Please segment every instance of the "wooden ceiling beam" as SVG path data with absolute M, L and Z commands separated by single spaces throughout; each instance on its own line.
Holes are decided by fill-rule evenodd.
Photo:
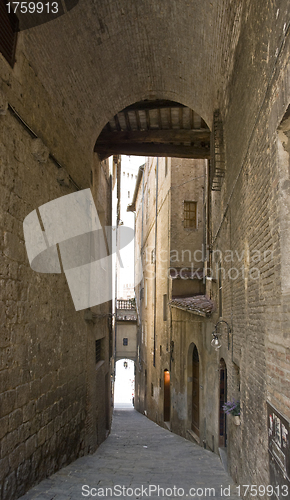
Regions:
M 121 128 L 119 120 L 118 115 L 115 115 L 114 118 L 117 130 L 117 131 L 121 131 Z
M 96 143 L 96 146 L 101 145 L 103 146 L 113 144 L 143 143 L 160 143 L 164 144 L 168 143 L 193 142 L 204 142 L 209 144 L 210 140 L 210 132 L 208 129 L 204 129 L 186 130 L 188 129 L 177 130 L 173 129 L 169 130 L 160 130 L 133 131 L 125 131 L 117 132 L 115 131 L 109 132 L 105 130 L 101 133 Z
M 194 111 L 192 110 L 190 110 L 190 128 L 193 129 L 194 127 Z
M 172 129 L 172 117 L 171 108 L 169 108 L 168 111 L 168 118 L 169 128 Z
M 158 121 L 159 129 L 162 130 L 163 126 L 162 128 L 162 124 L 161 111 L 159 107 L 158 110 Z
M 127 129 L 127 130 L 131 131 L 131 126 L 128 114 L 125 110 L 124 112 L 125 118 Z
M 179 108 L 179 125 L 180 129 L 183 129 L 183 109 L 181 108 Z
M 135 114 L 137 126 L 138 130 L 141 130 L 141 125 L 140 118 L 138 110 L 135 110 Z
M 146 116 L 146 120 L 147 130 L 150 130 L 150 118 L 149 111 L 147 108 L 145 112 Z
M 203 147 L 197 147 L 180 145 L 162 144 L 145 144 L 120 144 L 116 145 L 112 144 L 108 147 L 104 147 L 99 145 L 96 146 L 95 151 L 99 156 L 101 160 L 103 160 L 114 154 L 132 155 L 143 156 L 174 157 L 200 159 L 210 159 L 210 153 L 209 148 Z

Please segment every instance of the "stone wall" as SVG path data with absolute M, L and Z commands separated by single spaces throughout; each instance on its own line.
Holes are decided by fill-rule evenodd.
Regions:
M 95 324 L 85 321 L 83 310 L 76 313 L 64 274 L 43 274 L 34 272 L 29 265 L 24 243 L 23 220 L 32 211 L 44 203 L 77 191 L 76 187 L 90 187 L 91 169 L 97 172 L 97 181 L 91 185 L 97 206 L 102 208 L 104 225 L 110 225 L 110 183 L 108 165 L 100 163 L 92 152 L 83 150 L 60 117 L 49 106 L 49 98 L 19 47 L 18 61 L 23 63 L 13 73 L 4 59 L 0 56 L 2 100 L 6 104 L 0 117 L 0 189 L 1 205 L 0 228 L 0 277 L 1 285 L 0 308 L 0 451 L 0 499 L 10 500 L 23 494 L 31 486 L 81 455 L 93 451 L 105 437 L 110 425 L 111 406 L 109 393 L 110 385 L 108 381 L 109 367 L 110 303 L 104 304 L 94 310 L 101 315 Z M 95 342 L 96 338 L 104 338 L 104 365 L 96 373 Z M 33 116 L 29 107 L 30 97 L 38 107 L 38 116 Z M 35 134 L 28 128 L 7 105 L 8 101 Z
M 285 259 L 287 254 L 288 208 L 288 167 L 283 166 L 277 132 L 290 101 L 289 86 L 289 40 L 286 21 L 289 17 L 289 6 L 285 1 L 277 5 L 267 1 L 261 10 L 258 4 L 250 4 L 244 12 L 233 72 L 227 92 L 219 99 L 224 128 L 225 158 L 226 173 L 221 192 L 213 196 L 219 201 L 219 208 L 213 207 L 211 231 L 213 248 L 222 251 L 221 262 L 225 272 L 222 285 L 223 316 L 232 327 L 231 345 L 232 352 L 225 358 L 228 370 L 228 396 L 240 398 L 242 407 L 240 428 L 229 427 L 228 439 L 230 471 L 237 483 L 269 484 L 267 412 L 267 400 L 289 419 L 289 324 L 287 263 Z M 237 387 L 240 376 L 240 393 Z M 214 295 L 218 301 L 217 290 Z

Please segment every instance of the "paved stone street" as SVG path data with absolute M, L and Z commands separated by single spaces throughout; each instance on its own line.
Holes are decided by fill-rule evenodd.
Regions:
M 83 498 L 93 498 L 102 494 L 101 488 L 113 488 L 120 485 L 116 492 L 115 496 L 108 493 L 107 498 L 117 497 L 122 498 L 129 497 L 134 499 L 149 496 L 149 485 L 153 485 L 151 492 L 151 497 L 157 497 L 158 493 L 154 488 L 183 488 L 185 493 L 176 490 L 176 497 L 190 497 L 189 492 L 190 488 L 196 488 L 192 492 L 192 496 L 196 498 L 208 498 L 211 492 L 211 497 L 232 499 L 237 498 L 233 493 L 235 489 L 233 484 L 228 475 L 224 470 L 218 457 L 214 454 L 160 427 L 133 409 L 117 409 L 114 413 L 112 432 L 106 441 L 100 446 L 95 454 L 80 458 L 51 477 L 43 481 L 21 498 L 25 500 L 79 500 Z M 159 498 L 174 498 L 174 491 L 163 492 L 159 489 Z M 231 483 L 231 496 L 225 496 L 221 494 L 221 486 L 228 487 Z M 120 489 L 123 486 L 134 489 L 143 487 L 143 492 L 128 490 L 124 496 Z M 210 492 L 209 488 L 216 489 Z M 88 485 L 83 490 L 83 485 Z

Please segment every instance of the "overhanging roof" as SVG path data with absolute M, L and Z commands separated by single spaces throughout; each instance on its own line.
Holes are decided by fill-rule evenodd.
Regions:
M 215 307 L 214 302 L 205 295 L 194 295 L 196 296 L 182 297 L 176 297 L 172 299 L 169 303 L 169 305 L 185 311 L 203 316 L 209 316 L 214 311 Z

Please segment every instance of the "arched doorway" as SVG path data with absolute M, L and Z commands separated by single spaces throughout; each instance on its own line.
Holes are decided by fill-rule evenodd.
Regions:
M 169 423 L 170 419 L 170 374 L 168 370 L 164 370 L 164 421 Z
M 199 438 L 199 357 L 197 347 L 195 346 L 193 351 L 192 364 L 192 417 L 191 428 Z
M 219 447 L 226 447 L 227 443 L 227 422 L 226 415 L 223 409 L 223 406 L 227 400 L 227 372 L 226 365 L 224 359 L 220 359 L 220 380 L 219 403 Z

